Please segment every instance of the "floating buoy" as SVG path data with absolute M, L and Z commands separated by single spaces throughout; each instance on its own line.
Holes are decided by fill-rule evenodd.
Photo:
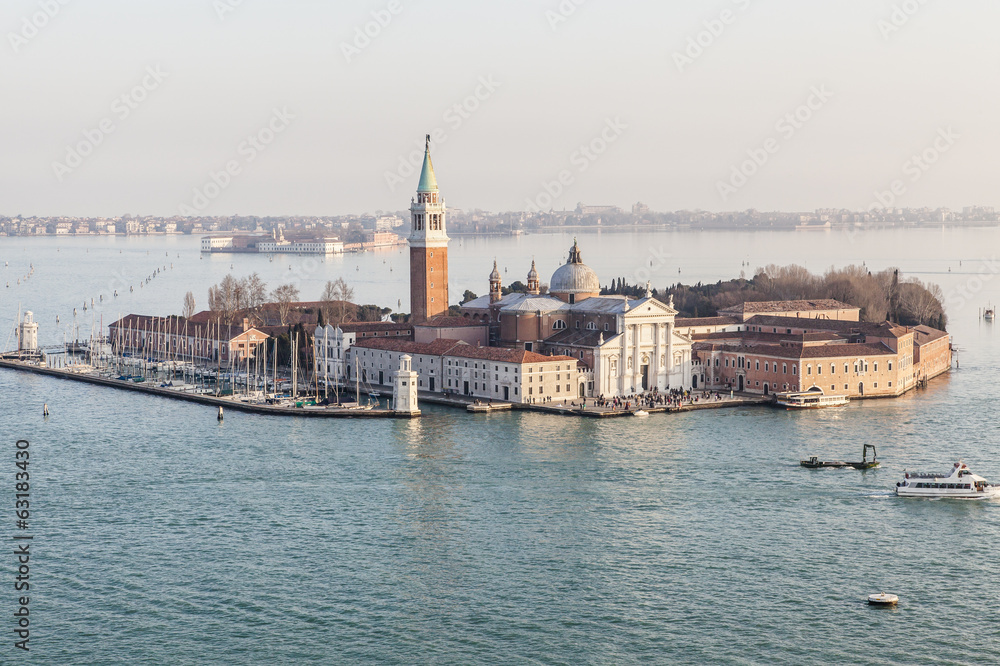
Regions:
M 46 403 L 44 404 L 43 405 L 43 416 L 49 416 L 49 411 L 47 405 L 47 403 Z
M 869 605 L 886 606 L 892 606 L 898 604 L 898 596 L 893 594 L 889 594 L 882 592 L 883 593 L 869 595 L 868 600 Z
M 222 422 L 224 419 L 223 407 L 220 405 L 218 411 L 217 421 Z

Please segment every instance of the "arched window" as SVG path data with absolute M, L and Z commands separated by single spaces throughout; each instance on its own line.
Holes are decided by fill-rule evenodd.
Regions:
M 558 320 L 553 323 L 553 329 L 556 330 L 561 330 L 566 329 L 566 325 L 565 321 L 562 320 Z

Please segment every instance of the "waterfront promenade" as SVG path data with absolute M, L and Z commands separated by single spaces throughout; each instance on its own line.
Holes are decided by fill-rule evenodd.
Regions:
M 586 406 L 582 406 L 582 399 L 549 402 L 540 404 L 510 403 L 493 403 L 495 411 L 500 411 L 499 406 L 505 411 L 511 410 L 526 411 L 563 416 L 569 416 L 589 418 L 633 417 L 635 410 L 640 409 L 649 414 L 667 414 L 716 409 L 771 405 L 773 401 L 769 398 L 758 396 L 736 394 L 732 396 L 721 394 L 717 400 L 710 394 L 704 398 L 700 392 L 695 392 L 694 396 L 674 405 L 637 406 L 629 409 L 595 406 L 593 397 L 586 399 Z M 436 393 L 421 393 L 419 397 L 422 402 L 465 409 L 469 405 L 478 403 L 476 399 L 457 395 L 446 396 Z M 479 414 L 489 414 L 492 410 L 485 410 Z

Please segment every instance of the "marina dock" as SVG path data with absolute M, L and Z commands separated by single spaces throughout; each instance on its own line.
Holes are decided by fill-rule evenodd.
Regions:
M 320 418 L 395 418 L 406 419 L 420 417 L 420 413 L 408 413 L 385 409 L 356 409 L 332 407 L 289 407 L 246 402 L 236 399 L 205 394 L 188 393 L 169 388 L 137 383 L 85 373 L 72 372 L 63 369 L 51 368 L 18 361 L 0 360 L 0 368 L 41 375 L 162 397 L 246 412 L 275 415 Z

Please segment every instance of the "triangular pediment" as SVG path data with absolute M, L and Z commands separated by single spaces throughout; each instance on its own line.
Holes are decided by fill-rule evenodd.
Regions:
M 643 299 L 636 304 L 630 303 L 630 309 L 624 313 L 625 320 L 638 319 L 642 319 L 650 317 L 660 317 L 665 316 L 676 317 L 678 312 L 666 304 L 652 297 L 648 297 Z

